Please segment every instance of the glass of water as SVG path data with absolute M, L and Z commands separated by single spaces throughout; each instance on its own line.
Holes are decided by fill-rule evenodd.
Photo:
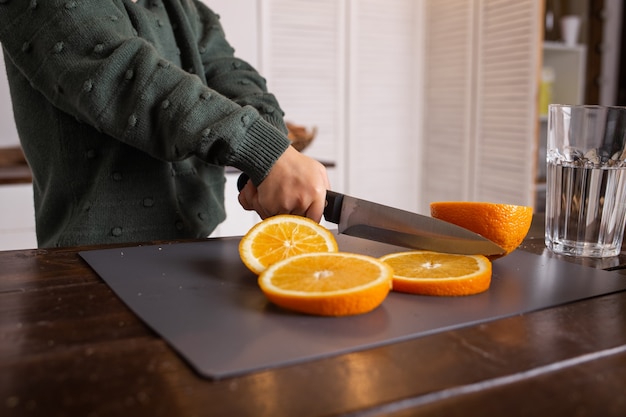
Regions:
M 551 104 L 549 110 L 547 141 L 547 173 L 545 242 L 547 247 L 557 254 L 598 258 L 615 256 L 620 253 L 626 219 L 626 107 L 579 105 L 563 105 Z

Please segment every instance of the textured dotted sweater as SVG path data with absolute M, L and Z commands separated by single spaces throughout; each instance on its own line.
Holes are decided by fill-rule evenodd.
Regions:
M 33 173 L 38 246 L 44 247 L 205 237 L 224 219 L 224 166 L 233 166 L 247 173 L 258 186 L 276 160 L 289 145 L 280 107 L 274 97 L 267 92 L 264 79 L 247 63 L 235 58 L 216 15 L 200 2 L 192 0 L 59 0 L 0 0 L 0 41 L 3 47 L 15 118 L 23 149 Z

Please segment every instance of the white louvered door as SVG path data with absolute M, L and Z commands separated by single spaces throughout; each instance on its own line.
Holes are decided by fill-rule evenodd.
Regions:
M 412 210 L 416 209 L 418 180 L 417 147 L 421 130 L 417 123 L 416 104 L 419 100 L 416 88 L 419 72 L 415 57 L 419 53 L 416 41 L 418 1 L 413 0 L 261 0 L 262 51 L 261 65 L 271 90 L 279 97 L 288 121 L 318 127 L 318 137 L 305 153 L 318 159 L 334 161 L 338 164 L 331 177 L 332 188 L 357 196 Z
M 310 147 L 303 153 L 321 160 L 334 162 L 338 165 L 329 175 L 333 188 L 344 189 L 343 163 L 345 140 L 346 86 L 345 82 L 346 48 L 346 0 L 261 0 L 260 4 L 261 12 L 261 71 L 267 79 L 270 90 L 277 96 L 285 113 L 285 119 L 299 125 L 317 128 L 317 136 Z
M 481 200 L 533 205 L 537 135 L 536 100 L 541 54 L 541 2 L 536 0 L 237 0 L 239 6 L 231 6 L 228 0 L 210 0 L 214 2 L 225 2 L 228 10 L 248 5 L 259 12 L 255 30 L 234 17 L 229 30 L 244 31 L 246 44 L 259 46 L 257 66 L 267 79 L 270 90 L 277 95 L 289 121 L 318 129 L 318 136 L 305 153 L 318 159 L 336 162 L 336 168 L 329 171 L 332 187 L 342 192 L 423 213 L 429 213 L 428 202 L 439 200 Z
M 425 9 L 424 94 L 424 129 L 422 153 L 422 207 L 425 212 L 430 201 L 465 200 L 470 197 L 469 192 L 473 180 L 469 174 L 471 170 L 472 133 L 473 123 L 471 111 L 473 98 L 474 60 L 473 52 L 474 38 L 474 12 L 473 1 L 439 0 L 427 0 Z
M 411 0 L 353 0 L 350 4 L 350 34 L 348 140 L 348 188 L 353 195 L 413 211 L 417 209 L 418 148 L 421 128 L 417 109 L 420 68 L 416 58 L 419 54 L 418 35 L 418 2 Z
M 476 116 L 473 199 L 533 206 L 536 171 L 538 133 L 538 118 L 537 101 L 541 56 L 542 33 L 540 24 L 542 13 L 541 2 L 534 0 L 482 0 L 477 23 L 479 34 L 476 104 Z
M 423 209 L 430 201 L 445 200 L 490 201 L 533 206 L 537 139 L 537 118 L 536 99 L 540 63 L 541 27 L 541 2 L 533 0 L 478 0 L 474 1 L 426 0 L 426 56 L 425 83 L 427 90 L 424 107 L 424 144 Z

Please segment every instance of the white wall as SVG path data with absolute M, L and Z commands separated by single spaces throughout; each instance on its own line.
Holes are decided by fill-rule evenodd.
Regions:
M 256 35 L 258 32 L 258 11 L 259 9 L 258 0 L 201 0 L 220 16 L 220 20 L 224 29 L 228 41 L 235 49 L 235 54 L 240 58 L 245 60 L 254 67 L 259 67 L 259 40 Z

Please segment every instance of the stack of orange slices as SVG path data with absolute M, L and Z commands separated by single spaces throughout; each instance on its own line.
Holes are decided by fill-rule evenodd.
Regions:
M 292 310 L 315 315 L 340 316 L 361 314 L 372 310 L 382 303 L 391 289 L 393 271 L 388 265 L 375 258 L 358 254 L 338 252 L 338 247 L 333 234 L 323 226 L 312 220 L 294 215 L 279 215 L 265 219 L 254 226 L 242 239 L 239 246 L 239 251 L 242 261 L 252 272 L 259 274 L 258 283 L 267 298 L 277 305 Z
M 338 251 L 338 246 L 334 236 L 328 229 L 316 222 L 303 217 L 290 215 L 278 215 L 259 222 L 240 240 L 239 251 L 243 263 L 258 276 L 259 286 L 269 300 L 279 306 L 295 311 L 315 315 L 340 316 L 360 314 L 372 311 L 384 301 L 390 290 L 417 294 L 443 296 L 462 296 L 484 292 L 490 287 L 492 271 L 491 260 L 483 255 L 466 255 L 448 254 L 426 251 L 408 251 L 388 254 L 379 259 L 363 255 Z M 455 202 L 431 203 L 432 216 L 463 226 L 490 239 L 505 249 L 505 255 L 517 248 L 529 230 L 533 210 L 528 207 L 487 203 Z

